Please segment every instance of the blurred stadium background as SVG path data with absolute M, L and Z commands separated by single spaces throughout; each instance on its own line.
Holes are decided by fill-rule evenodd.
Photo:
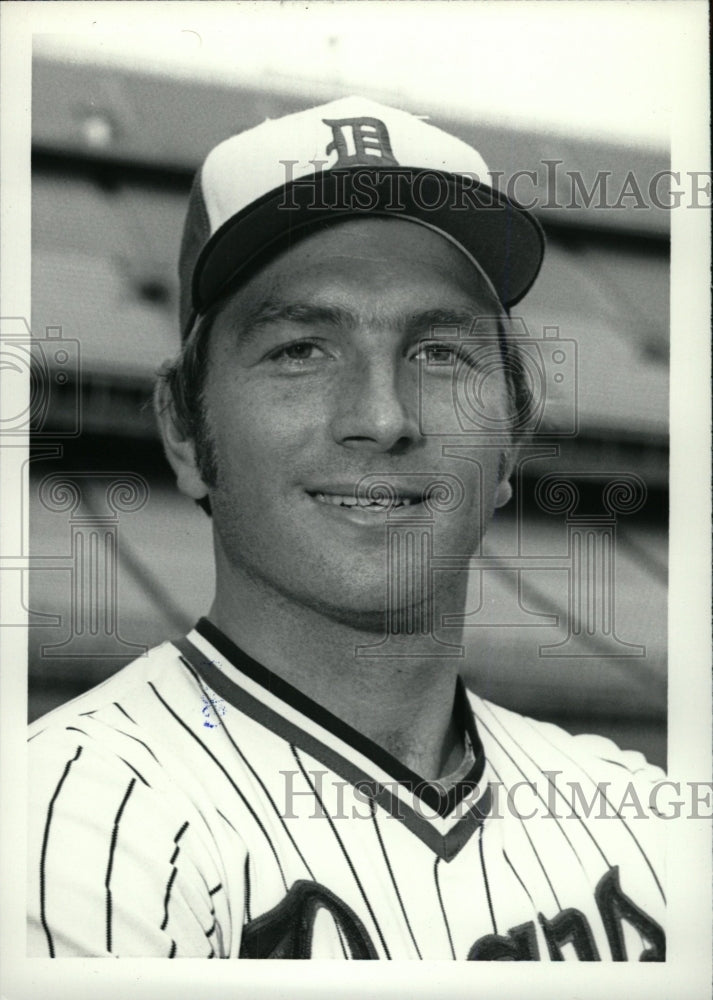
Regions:
M 212 556 L 209 519 L 177 494 L 157 438 L 149 402 L 154 372 L 178 347 L 176 265 L 184 208 L 193 173 L 208 149 L 224 137 L 260 122 L 349 92 L 342 83 L 312 85 L 266 74 L 241 82 L 193 79 L 166 68 L 140 70 L 116 60 L 99 65 L 37 45 L 33 73 L 32 149 L 33 337 L 61 336 L 70 346 L 64 370 L 74 368 L 73 340 L 79 344 L 79 361 L 50 407 L 35 438 L 29 475 L 31 552 L 38 566 L 30 578 L 29 717 L 36 717 L 104 678 L 145 648 L 187 630 L 212 599 Z M 490 570 L 473 578 L 465 669 L 481 694 L 522 712 L 556 722 L 575 732 L 598 731 L 664 765 L 666 757 L 668 318 L 669 234 L 665 210 L 636 211 L 629 202 L 619 210 L 540 208 L 549 248 L 541 279 L 519 309 L 533 337 L 552 326 L 578 345 L 578 436 L 560 440 L 558 452 L 525 463 L 516 498 L 523 518 L 516 538 L 516 504 L 504 510 L 486 539 L 488 553 L 567 556 L 565 517 L 544 513 L 534 500 L 535 482 L 547 473 L 566 472 L 591 499 L 591 474 L 634 473 L 646 482 L 646 501 L 636 513 L 618 518 L 615 586 L 616 630 L 620 640 L 643 647 L 643 656 L 611 656 L 594 630 L 575 657 L 542 656 L 540 648 L 566 639 L 569 578 L 566 569 Z M 646 191 L 649 177 L 668 167 L 668 150 L 552 134 L 510 123 L 482 125 L 461 102 L 449 113 L 399 93 L 394 102 L 416 113 L 430 113 L 439 124 L 479 148 L 492 170 L 536 169 L 543 159 L 562 160 L 561 171 L 580 171 L 589 188 L 598 169 L 612 170 L 611 190 L 617 192 L 632 169 Z M 108 513 L 104 472 L 142 476 L 149 486 L 146 504 L 114 521 L 117 555 L 77 553 L 84 529 Z M 73 595 L 75 564 L 112 577 L 86 585 L 117 594 L 117 620 L 95 618 L 79 637 Z M 77 509 L 40 499 L 40 485 L 48 476 L 89 471 Z M 52 371 L 56 351 L 45 351 Z

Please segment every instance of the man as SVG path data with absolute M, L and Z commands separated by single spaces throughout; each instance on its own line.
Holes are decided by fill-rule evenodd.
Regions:
M 618 808 L 627 794 L 642 803 L 660 772 L 601 738 L 577 737 L 506 711 L 465 692 L 452 628 L 444 628 L 444 616 L 464 610 L 468 573 L 428 570 L 430 550 L 469 560 L 496 510 L 508 501 L 519 436 L 527 429 L 527 400 L 515 340 L 508 332 L 509 310 L 529 289 L 540 267 L 544 241 L 537 221 L 483 184 L 488 172 L 477 152 L 419 118 L 352 97 L 260 126 L 219 145 L 208 157 L 193 186 L 181 253 L 182 351 L 158 382 L 157 405 L 166 451 L 180 487 L 212 516 L 217 588 L 211 609 L 187 638 L 164 644 L 82 697 L 35 723 L 31 740 L 30 952 L 39 955 L 245 957 L 444 958 L 482 960 L 664 960 L 663 892 L 655 819 L 636 825 Z M 456 405 L 469 390 L 476 403 L 464 425 Z

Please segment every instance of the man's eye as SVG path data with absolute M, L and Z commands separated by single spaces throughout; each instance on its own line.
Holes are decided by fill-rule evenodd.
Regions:
M 324 351 L 315 343 L 308 341 L 298 341 L 279 348 L 272 352 L 270 356 L 271 360 L 279 361 L 284 360 L 294 362 L 303 362 L 312 360 L 324 355 Z
M 425 344 L 421 345 L 415 356 L 417 360 L 425 361 L 429 366 L 453 366 L 456 355 L 456 348 L 449 344 L 436 343 L 434 344 Z

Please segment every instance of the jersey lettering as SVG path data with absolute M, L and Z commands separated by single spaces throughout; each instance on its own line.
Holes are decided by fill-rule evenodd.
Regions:
M 540 958 L 534 922 L 530 921 L 517 926 L 510 929 L 507 936 L 493 934 L 482 937 L 472 946 L 467 956 L 469 961 L 536 961 Z
M 665 935 L 663 929 L 620 889 L 619 870 L 615 865 L 602 877 L 595 888 L 595 899 L 606 933 L 612 960 L 627 961 L 622 925 L 625 920 L 637 930 L 648 945 L 639 956 L 639 961 L 665 961 Z M 550 919 L 539 913 L 538 918 L 547 943 L 550 960 L 564 961 L 563 947 L 571 944 L 579 961 L 598 961 L 600 958 L 590 925 L 584 913 L 574 908 L 566 908 Z M 540 959 L 534 920 L 511 928 L 506 936 L 493 934 L 481 937 L 472 946 L 468 954 L 468 960 L 503 960 L 530 961 Z
M 546 939 L 550 958 L 554 961 L 564 961 L 564 956 L 561 950 L 561 945 L 572 944 L 579 961 L 599 961 L 599 956 L 589 923 L 582 912 L 573 908 L 566 908 L 549 921 L 541 912 L 538 917 Z
M 612 955 L 613 961 L 626 961 L 627 957 L 621 924 L 623 919 L 636 928 L 649 945 L 639 956 L 639 961 L 665 961 L 666 953 L 665 933 L 659 924 L 650 917 L 621 890 L 619 878 L 619 868 L 615 865 L 599 881 L 595 891 L 595 897 L 604 925 Z
M 363 924 L 351 908 L 327 888 L 319 883 L 299 880 L 294 883 L 285 897 L 274 908 L 247 924 L 243 932 L 240 953 L 240 958 L 273 959 L 308 959 L 312 957 L 313 933 L 316 920 L 320 910 L 325 909 L 333 919 L 349 957 L 353 959 L 374 959 L 378 957 L 373 944 Z

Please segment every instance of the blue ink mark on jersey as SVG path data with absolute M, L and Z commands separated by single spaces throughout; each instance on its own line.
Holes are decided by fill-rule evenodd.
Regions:
M 209 699 L 204 697 L 202 713 L 206 718 L 203 723 L 204 727 L 211 728 L 215 728 L 219 725 L 219 721 L 211 721 L 210 717 L 219 714 L 224 716 L 226 712 L 226 706 L 224 700 L 219 698 Z

